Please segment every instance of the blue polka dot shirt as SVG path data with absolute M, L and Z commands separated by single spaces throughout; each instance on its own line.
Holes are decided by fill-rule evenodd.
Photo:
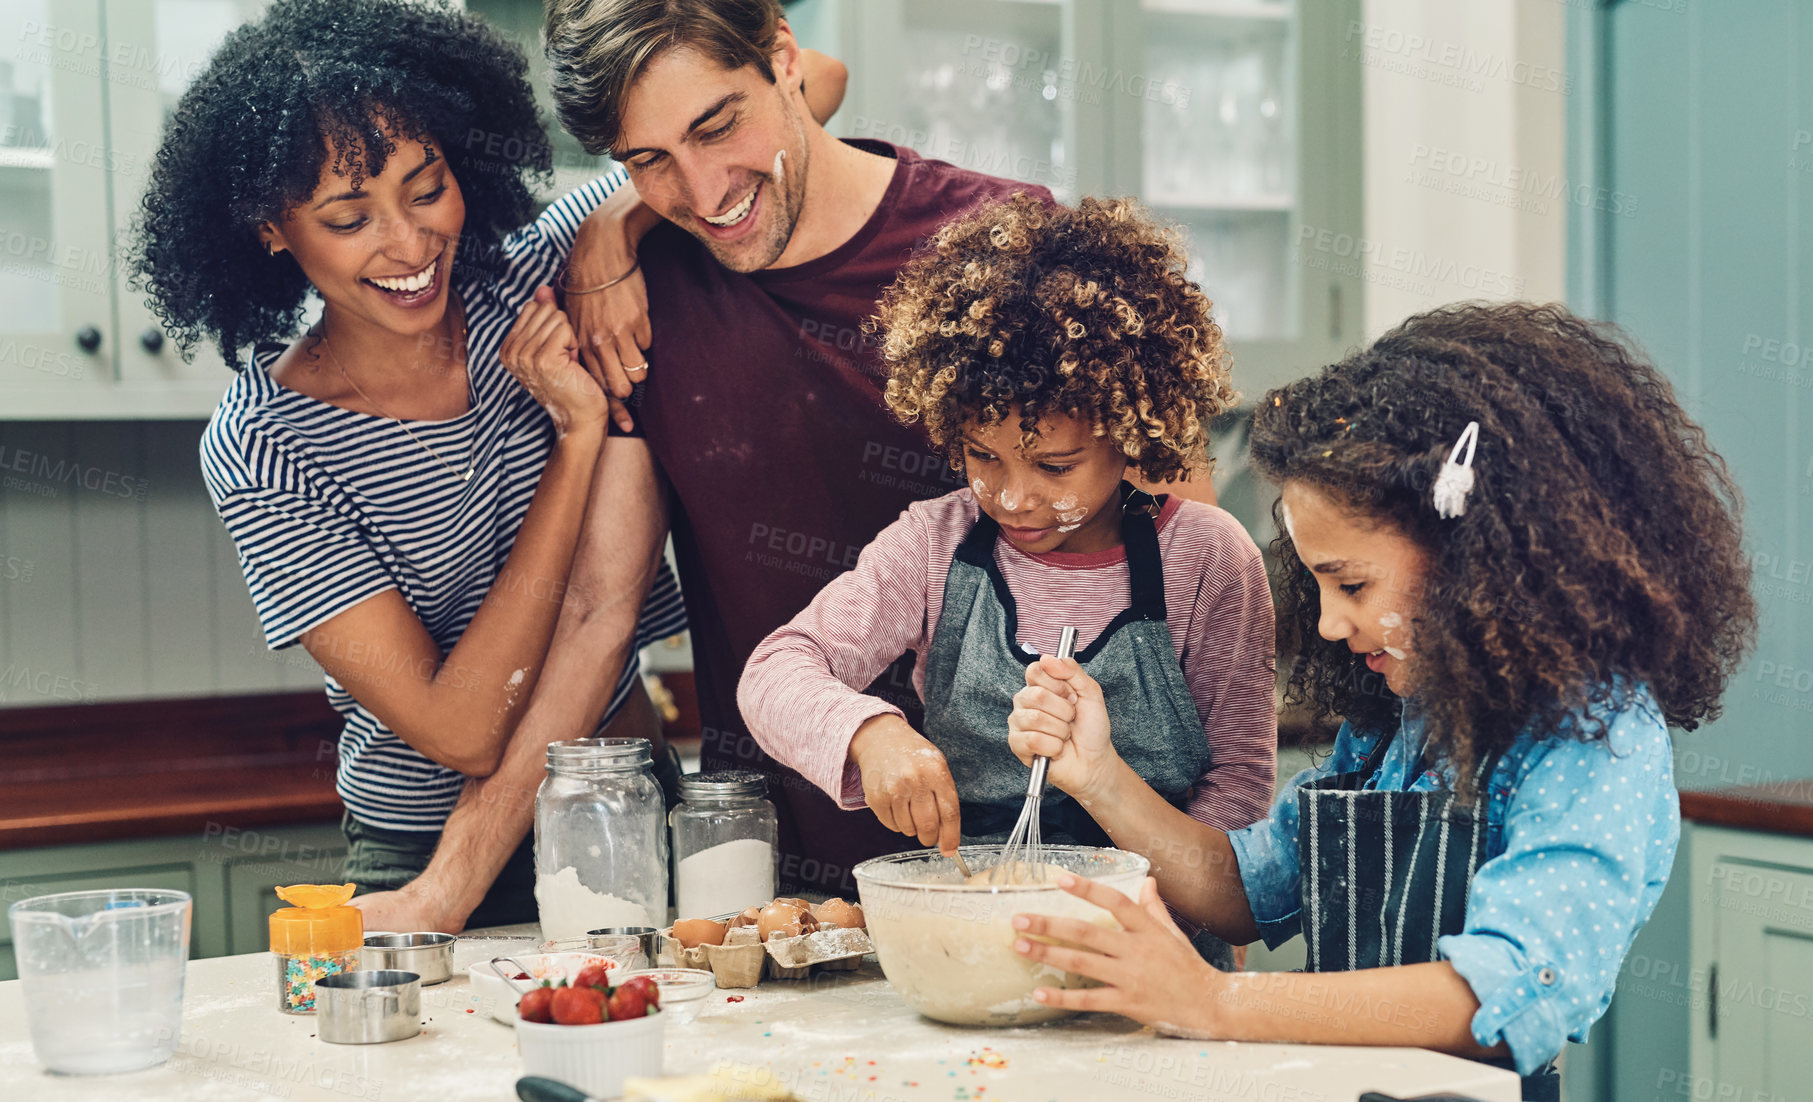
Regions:
M 1469 984 L 1481 1004 L 1470 1028 L 1480 1046 L 1508 1045 L 1520 1072 L 1528 1074 L 1559 1054 L 1565 1040 L 1581 1041 L 1609 1004 L 1623 958 L 1652 912 L 1669 875 L 1681 831 L 1667 726 L 1648 690 L 1637 690 L 1616 705 L 1599 708 L 1608 736 L 1588 742 L 1525 729 L 1501 759 L 1488 784 L 1486 857 L 1471 885 L 1464 931 L 1438 940 L 1438 951 Z M 1291 779 L 1266 818 L 1230 835 L 1249 903 L 1266 945 L 1275 947 L 1301 932 L 1297 787 L 1322 776 L 1358 770 L 1379 737 L 1342 726 L 1329 759 Z M 1422 721 L 1406 708 L 1406 718 L 1368 787 L 1413 792 L 1450 787 L 1450 778 L 1434 768 L 1409 778 L 1424 740 Z

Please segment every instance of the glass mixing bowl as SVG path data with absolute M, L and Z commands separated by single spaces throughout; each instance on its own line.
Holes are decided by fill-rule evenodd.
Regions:
M 1074 988 L 1092 985 L 1094 981 L 1024 958 L 1012 949 L 1017 935 L 1010 924 L 1015 914 L 1032 913 L 1076 918 L 1113 926 L 1109 913 L 1050 884 L 966 885 L 954 862 L 932 849 L 873 858 L 853 869 L 870 936 L 886 977 L 911 1008 L 932 1019 L 959 1025 L 1020 1025 L 1052 1020 L 1073 1013 L 1035 1002 L 1033 992 L 1037 987 Z M 1134 899 L 1150 867 L 1146 857 L 1117 849 L 1075 846 L 1044 846 L 1045 861 L 1107 885 Z M 1000 846 L 961 846 L 966 864 L 978 875 L 999 860 Z

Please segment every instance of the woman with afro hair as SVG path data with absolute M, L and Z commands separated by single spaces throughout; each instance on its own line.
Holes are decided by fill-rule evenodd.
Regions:
M 757 741 L 850 809 L 870 807 L 886 826 L 952 853 L 959 842 L 1000 843 L 1023 807 L 1027 773 L 1007 742 L 1008 720 L 1031 658 L 1055 652 L 1063 627 L 1077 628 L 1075 661 L 1105 688 L 1122 758 L 1177 816 L 1228 831 L 1259 817 L 1275 786 L 1273 611 L 1258 547 L 1226 511 L 1176 494 L 1147 495 L 1127 480 L 1161 483 L 1207 470 L 1207 422 L 1234 404 L 1226 352 L 1207 297 L 1183 275 L 1186 261 L 1176 237 L 1130 201 L 1086 199 L 1072 209 L 1020 195 L 983 207 L 945 227 L 884 296 L 876 323 L 889 373 L 886 401 L 901 420 L 920 421 L 967 486 L 910 507 L 801 613 L 755 649 L 739 687 L 739 703 Z M 1122 832 L 1100 806 L 1053 791 L 1040 811 L 1046 840 L 1147 850 L 1151 835 Z M 924 731 L 914 730 L 899 709 L 862 690 L 905 650 L 917 654 L 914 684 L 925 704 Z M 1229 948 L 1207 940 L 1204 955 L 1231 967 Z
M 345 875 L 366 890 L 402 887 L 424 869 L 463 785 L 493 771 L 535 691 L 564 607 L 621 617 L 625 630 L 620 661 L 550 690 L 584 705 L 583 726 L 550 737 L 590 736 L 594 724 L 655 742 L 658 772 L 675 772 L 638 678 L 636 647 L 686 628 L 679 592 L 659 553 L 660 508 L 652 462 L 640 440 L 605 437 L 612 411 L 597 353 L 589 375 L 553 291 L 579 232 L 623 237 L 623 255 L 633 259 L 636 198 L 619 169 L 580 187 L 533 220 L 532 184 L 547 179 L 552 158 L 519 50 L 479 20 L 442 4 L 388 0 L 279 0 L 259 19 L 231 33 L 175 108 L 153 167 L 136 241 L 136 269 L 159 315 L 185 352 L 207 340 L 239 371 L 205 431 L 200 452 L 208 490 L 234 541 L 269 647 L 303 646 L 324 669 L 329 700 L 344 718 L 336 778 L 350 850 Z M 532 845 L 525 839 L 466 922 L 485 925 L 534 919 Z M 567 594 L 575 554 L 641 554 L 643 588 L 631 594 Z M 633 373 L 638 349 L 622 346 L 611 357 Z M 319 300 L 319 319 L 299 334 L 309 297 Z
M 1515 1067 L 1529 1099 L 1558 1098 L 1554 1059 L 1606 1011 L 1624 958 L 1667 883 L 1680 828 L 1668 727 L 1690 729 L 1719 713 L 1719 698 L 1756 632 L 1734 482 L 1659 372 L 1613 332 L 1551 305 L 1459 305 L 1416 316 L 1336 366 L 1265 395 L 1253 419 L 1253 465 L 1280 486 L 1277 590 L 1283 651 L 1296 655 L 1285 698 L 1343 720 L 1330 759 L 1294 777 L 1263 821 L 1228 833 L 1176 813 L 1117 760 L 1121 733 L 1087 674 L 1049 660 L 1033 677 L 1010 724 L 1018 753 L 1052 755 L 1051 781 L 1100 807 L 1113 828 L 1160 840 L 1153 866 L 1170 904 L 1232 942 L 1277 945 L 1302 933 L 1314 974 L 1219 975 L 1193 962 L 1164 912 L 1074 880 L 1066 888 L 1111 910 L 1120 929 L 1019 915 L 1026 957 L 1103 982 L 1091 991 L 1038 991 L 1047 1005 L 1124 1013 L 1172 1033 L 1221 1039 L 1423 1046 Z

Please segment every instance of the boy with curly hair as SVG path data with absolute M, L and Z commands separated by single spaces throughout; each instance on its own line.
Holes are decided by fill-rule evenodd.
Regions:
M 1054 651 L 1062 626 L 1078 628 L 1076 659 L 1102 684 L 1117 726 L 1116 750 L 1167 800 L 1204 823 L 1232 830 L 1261 816 L 1274 786 L 1273 611 L 1259 552 L 1240 524 L 1216 506 L 1133 490 L 1128 474 L 1165 482 L 1206 466 L 1207 422 L 1234 404 L 1226 352 L 1207 297 L 1186 278 L 1180 244 L 1131 201 L 1085 199 L 1074 210 L 1020 195 L 986 205 L 945 227 L 884 296 L 875 326 L 889 371 L 887 402 L 902 422 L 920 421 L 966 486 L 910 507 L 801 613 L 757 647 L 739 684 L 739 704 L 763 750 L 815 782 L 848 810 L 869 806 L 886 826 L 952 853 L 959 841 L 1001 841 L 1023 805 L 1026 771 L 1007 745 L 1007 721 L 1031 660 Z M 1053 793 L 1041 810 L 1046 839 L 1143 850 L 1151 838 L 1115 836 L 1071 798 Z M 914 686 L 925 703 L 925 730 L 915 731 L 898 708 L 862 691 L 897 653 L 915 652 Z

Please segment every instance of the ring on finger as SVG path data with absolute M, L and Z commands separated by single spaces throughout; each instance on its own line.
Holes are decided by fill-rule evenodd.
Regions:
M 625 372 L 631 372 L 646 371 L 649 365 L 646 360 L 643 363 L 635 365 L 627 365 L 623 368 Z

